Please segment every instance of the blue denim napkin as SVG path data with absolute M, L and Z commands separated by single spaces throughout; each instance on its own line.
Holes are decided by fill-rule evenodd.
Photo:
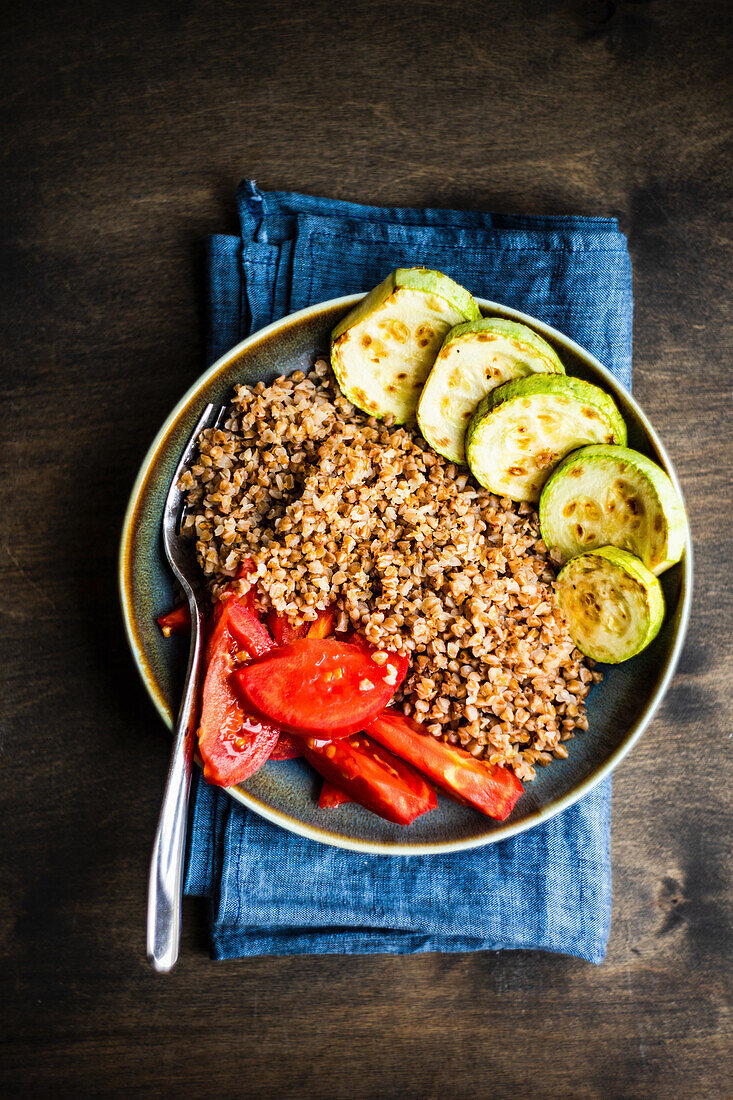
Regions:
M 210 897 L 212 954 L 215 959 L 267 954 L 458 951 L 536 948 L 602 961 L 610 924 L 610 780 L 552 821 L 497 845 L 449 855 L 401 857 L 365 856 L 299 838 L 248 812 L 198 777 L 185 892 Z M 614 219 L 512 216 L 460 211 L 374 208 L 291 193 L 265 193 L 246 180 L 238 191 L 242 237 L 213 236 L 208 249 L 210 327 L 209 354 L 212 362 L 250 332 L 291 311 L 340 295 L 372 288 L 394 267 L 420 264 L 445 271 L 478 295 L 516 307 L 552 324 L 592 352 L 630 388 L 632 300 L 630 263 L 626 243 Z

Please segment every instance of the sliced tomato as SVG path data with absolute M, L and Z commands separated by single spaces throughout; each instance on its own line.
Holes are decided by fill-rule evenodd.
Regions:
M 266 619 L 267 625 L 277 645 L 281 646 L 289 644 L 297 639 L 305 636 L 307 629 L 305 623 L 298 627 L 293 627 L 290 623 L 286 615 L 278 613 L 272 608 L 267 614 Z
M 267 629 L 254 612 L 237 599 L 232 599 L 228 608 L 228 627 L 235 641 L 252 657 L 262 656 L 275 648 L 275 644 Z
M 345 803 L 353 802 L 352 797 L 328 781 L 324 779 L 322 785 L 318 803 L 319 808 L 324 809 L 335 808 Z
M 367 732 L 382 745 L 420 770 L 456 801 L 473 807 L 483 813 L 499 820 L 507 818 L 523 791 L 522 783 L 511 770 L 503 767 L 490 765 L 475 758 L 465 751 L 435 739 L 418 723 L 396 711 L 387 710 L 366 726 Z
M 366 646 L 334 640 L 306 638 L 277 649 L 237 671 L 235 677 L 245 701 L 266 721 L 296 735 L 332 739 L 358 732 L 385 707 L 407 672 L 408 659 L 391 653 L 384 664 L 376 664 Z
M 190 612 L 188 604 L 185 601 L 166 613 L 158 617 L 157 621 L 161 628 L 163 635 L 167 638 L 173 635 L 182 635 L 189 634 L 191 629 L 191 621 Z
M 313 638 L 325 638 L 332 634 L 334 629 L 336 618 L 336 610 L 333 606 L 324 610 L 319 611 L 317 619 L 309 624 L 306 637 Z
M 229 615 L 234 599 L 230 598 L 220 602 L 213 617 L 213 627 L 207 643 L 206 670 L 202 692 L 200 721 L 198 735 L 200 752 L 204 766 L 204 776 L 208 782 L 222 786 L 230 786 L 248 778 L 268 759 L 279 738 L 280 731 L 251 713 L 232 688 L 233 650 L 236 646 L 229 629 Z
M 302 746 L 300 741 L 289 734 L 281 732 L 278 740 L 269 758 L 270 760 L 279 761 L 298 758 L 302 755 Z
M 327 781 L 341 789 L 366 808 L 389 821 L 403 825 L 410 824 L 417 816 L 437 807 L 436 793 L 420 774 L 364 734 L 360 734 L 323 744 L 312 738 L 303 740 L 303 755 Z

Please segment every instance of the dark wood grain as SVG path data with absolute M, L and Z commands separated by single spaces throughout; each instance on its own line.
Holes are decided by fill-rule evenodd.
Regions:
M 729 219 L 730 213 L 730 2 L 451 2 L 243 3 L 78 2 L 4 5 L 2 152 L 3 475 L 0 486 L 2 647 L 1 1070 L 5 1095 L 31 1096 L 470 1097 L 730 1097 L 733 1093 L 731 1034 L 731 779 L 733 665 L 730 526 L 732 457 Z M 635 390 L 678 464 L 692 517 L 697 571 L 694 617 L 679 673 L 660 713 L 615 779 L 613 811 L 614 916 L 607 961 L 600 967 L 533 953 L 357 958 L 273 958 L 213 965 L 207 958 L 205 912 L 187 902 L 183 960 L 169 978 L 154 977 L 145 962 L 143 934 L 147 863 L 167 764 L 168 742 L 135 676 L 116 611 L 115 554 L 124 505 L 138 462 L 169 407 L 202 369 L 202 250 L 206 232 L 235 230 L 233 189 L 244 174 L 268 188 L 291 188 L 374 203 L 442 205 L 529 212 L 617 213 L 628 234 L 635 271 Z

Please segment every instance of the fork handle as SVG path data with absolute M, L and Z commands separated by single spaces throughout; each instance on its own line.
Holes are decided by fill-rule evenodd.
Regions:
M 202 624 L 195 598 L 190 598 L 192 628 L 189 660 L 182 701 L 175 730 L 173 751 L 150 865 L 147 919 L 147 955 L 154 969 L 160 972 L 168 972 L 177 960 L 180 946 L 183 869 L 197 712 L 198 687 L 201 669 L 202 643 Z

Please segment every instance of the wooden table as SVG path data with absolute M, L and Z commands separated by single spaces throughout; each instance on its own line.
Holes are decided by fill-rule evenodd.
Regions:
M 691 3 L 409 3 L 174 3 L 15 4 L 4 45 L 2 321 L 3 325 L 2 634 L 2 1054 L 4 1096 L 452 1097 L 732 1097 L 730 1000 L 732 599 L 730 262 L 723 222 L 730 194 L 730 4 L 725 0 Z M 601 966 L 534 953 L 359 957 L 267 958 L 213 965 L 207 957 L 205 909 L 187 901 L 182 962 L 169 977 L 154 976 L 145 961 L 143 933 L 148 860 L 168 758 L 169 740 L 142 691 L 123 639 L 115 591 L 115 559 L 122 514 L 136 469 L 159 423 L 203 366 L 203 248 L 208 231 L 235 231 L 234 186 L 246 174 L 266 188 L 289 188 L 373 203 L 438 205 L 525 212 L 616 213 L 628 235 L 635 271 L 635 391 L 671 451 L 686 492 L 695 540 L 697 575 L 693 621 L 678 675 L 654 724 L 616 774 L 613 809 L 614 913 L 607 961 Z

